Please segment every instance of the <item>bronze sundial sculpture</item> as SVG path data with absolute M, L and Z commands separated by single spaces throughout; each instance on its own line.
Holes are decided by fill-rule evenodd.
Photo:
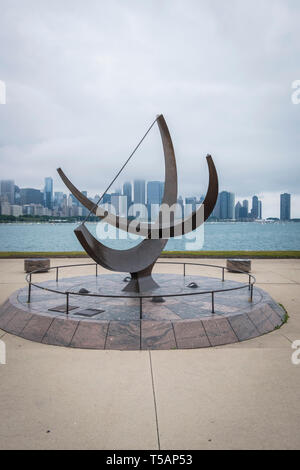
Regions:
M 107 247 L 93 236 L 85 225 L 87 218 L 80 226 L 75 229 L 75 233 L 82 246 L 90 257 L 97 263 L 108 270 L 120 272 L 127 272 L 131 273 L 131 279 L 123 290 L 137 292 L 150 291 L 159 287 L 151 275 L 155 263 L 167 243 L 169 237 L 186 234 L 193 230 L 206 221 L 212 212 L 216 203 L 218 195 L 218 175 L 211 155 L 206 156 L 209 172 L 209 185 L 203 205 L 186 218 L 177 222 L 171 221 L 168 227 L 164 227 L 159 217 L 159 222 L 156 226 L 146 223 L 138 223 L 138 228 L 132 227 L 127 218 L 120 217 L 110 214 L 98 205 L 155 123 L 157 122 L 161 135 L 164 153 L 165 169 L 165 177 L 164 194 L 162 203 L 171 207 L 177 203 L 177 172 L 175 154 L 170 134 L 163 115 L 159 115 L 150 127 L 140 142 L 96 204 L 91 201 L 75 187 L 60 168 L 57 171 L 67 187 L 80 203 L 92 213 L 96 214 L 110 224 L 120 229 L 143 236 L 144 240 L 138 245 L 127 250 L 118 250 Z M 166 239 L 166 231 L 170 233 Z M 202 213 L 203 217 L 198 216 Z
M 33 282 L 32 277 L 38 271 L 30 271 L 26 277 L 29 287 L 14 292 L 0 308 L 0 328 L 8 333 L 45 344 L 76 348 L 116 350 L 155 350 L 190 349 L 224 345 L 250 339 L 274 330 L 286 321 L 286 313 L 262 288 L 254 292 L 255 276 L 239 269 L 240 274 L 246 275 L 247 282 L 242 283 L 229 279 L 225 281 L 225 266 L 211 266 L 222 269 L 222 279 L 211 278 L 193 274 L 194 283 L 186 278 L 185 266 L 193 263 L 174 263 L 183 265 L 184 274 L 159 274 L 153 279 L 151 275 L 155 263 L 169 238 L 193 231 L 209 217 L 217 200 L 218 190 L 218 178 L 211 155 L 206 156 L 209 172 L 209 186 L 204 202 L 190 217 L 176 220 L 173 206 L 177 201 L 177 177 L 175 155 L 170 135 L 164 117 L 159 115 L 104 193 L 107 192 L 154 124 L 158 123 L 163 144 L 165 163 L 165 187 L 163 200 L 156 223 L 144 223 L 137 218 L 130 222 L 125 218 L 112 216 L 113 210 L 98 207 L 81 193 L 68 179 L 60 168 L 58 172 L 72 193 L 87 209 L 114 226 L 135 234 L 134 224 L 144 239 L 134 248 L 122 251 L 109 248 L 92 236 L 85 224 L 89 214 L 74 233 L 86 251 L 96 262 L 96 277 L 98 273 L 98 264 L 112 271 L 130 272 L 131 276 L 123 284 L 121 275 L 101 274 L 100 280 L 92 275 L 59 279 L 59 269 L 66 266 L 57 266 L 50 268 L 56 270 L 56 278 L 40 283 Z M 151 297 L 153 302 L 166 302 L 163 307 L 149 304 Z M 147 313 L 143 319 L 143 300 L 147 301 Z M 106 309 L 99 308 L 100 299 L 107 299 L 101 304 Z M 229 293 L 222 302 L 221 293 Z M 241 293 L 249 290 L 250 298 Z M 218 302 L 215 306 L 215 293 L 218 293 Z M 155 280 L 161 280 L 160 289 Z M 237 304 L 241 311 L 237 317 Z M 125 292 L 119 292 L 125 284 Z M 36 297 L 36 289 L 42 290 Z M 62 294 L 66 301 L 61 304 Z M 211 303 L 206 301 L 211 295 Z M 195 295 L 198 300 L 195 305 Z M 169 217 L 164 219 L 166 213 Z

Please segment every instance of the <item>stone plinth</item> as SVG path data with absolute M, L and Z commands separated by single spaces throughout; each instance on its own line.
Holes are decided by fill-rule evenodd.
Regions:
M 44 258 L 32 258 L 28 259 L 24 259 L 24 269 L 26 273 L 29 273 L 34 271 L 39 272 L 48 272 L 50 268 L 50 259 Z
M 251 272 L 251 260 L 249 259 L 227 259 L 227 268 L 229 272 L 247 272 L 247 273 Z

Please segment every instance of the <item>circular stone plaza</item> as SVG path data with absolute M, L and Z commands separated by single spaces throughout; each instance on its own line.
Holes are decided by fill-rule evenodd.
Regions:
M 233 280 L 234 275 L 228 276 L 227 270 L 220 266 L 211 266 L 221 271 L 221 278 L 198 275 L 197 270 L 208 270 L 208 266 L 194 263 L 172 263 L 184 267 L 184 274 L 155 274 L 154 279 L 160 288 L 141 293 L 127 292 L 123 290 L 129 278 L 121 274 L 98 274 L 98 265 L 90 265 L 92 270 L 96 266 L 96 274 L 82 276 L 60 277 L 64 267 L 55 268 L 52 272 L 55 279 L 35 283 L 34 277 L 38 274 L 27 275 L 28 286 L 14 292 L 0 308 L 0 326 L 2 330 L 29 340 L 57 346 L 94 349 L 145 350 L 200 348 L 224 345 L 247 340 L 268 333 L 281 326 L 284 320 L 285 312 L 266 291 L 255 286 L 255 277 L 245 273 L 239 274 L 243 281 Z M 78 264 L 68 268 L 75 272 L 86 265 Z M 186 274 L 193 269 L 194 274 Z

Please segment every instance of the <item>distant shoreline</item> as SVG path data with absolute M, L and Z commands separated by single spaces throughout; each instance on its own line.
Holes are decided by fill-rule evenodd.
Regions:
M 26 220 L 4 221 L 0 221 L 0 225 L 39 225 L 43 224 L 56 225 L 79 224 L 83 222 L 82 220 Z M 220 220 L 209 220 L 204 223 L 207 224 L 216 224 L 221 223 L 219 224 L 229 223 L 233 224 L 240 223 L 244 224 L 247 223 L 261 224 L 288 223 L 300 223 L 300 219 L 292 219 L 288 220 L 272 219 L 250 220 L 241 220 L 225 219 Z M 91 224 L 95 224 L 99 223 L 99 219 L 95 220 L 90 220 L 85 223 Z
M 12 216 L 0 215 L 0 224 L 5 224 L 9 225 L 13 224 L 31 224 L 29 225 L 38 224 L 70 224 L 81 223 L 85 222 L 85 217 L 69 217 L 39 216 L 31 217 L 33 216 L 22 216 L 16 217 Z M 300 223 L 300 218 L 292 218 L 289 220 L 281 220 L 275 217 L 270 217 L 265 219 L 253 219 L 249 218 L 239 219 L 223 219 L 209 218 L 206 222 L 206 224 L 213 223 L 211 224 L 222 223 L 233 223 L 231 224 L 240 223 L 250 223 L 263 224 L 267 223 L 271 224 L 278 223 Z M 88 223 L 99 223 L 99 218 L 95 215 L 89 217 Z
M 207 258 L 240 258 L 263 259 L 300 259 L 300 251 L 295 251 L 288 250 L 284 251 L 166 251 L 161 254 L 160 258 L 192 258 L 196 259 Z M 19 259 L 40 257 L 55 258 L 88 258 L 88 255 L 82 251 L 50 252 L 0 252 L 0 259 Z

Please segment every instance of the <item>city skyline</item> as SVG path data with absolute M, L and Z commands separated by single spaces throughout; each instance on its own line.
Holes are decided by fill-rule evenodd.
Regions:
M 289 193 L 292 195 L 293 201 L 291 211 L 291 218 L 300 218 L 300 196 L 287 188 L 274 192 L 270 193 L 266 191 L 262 191 L 256 192 L 258 199 L 262 201 L 264 208 L 264 218 L 273 217 L 280 218 L 280 202 L 278 205 L 278 200 L 280 200 L 280 194 Z M 51 177 L 53 179 L 53 183 L 57 192 L 64 192 L 65 188 L 61 181 L 57 176 L 55 171 Z M 244 192 L 235 192 L 235 199 L 242 201 L 247 199 L 250 204 L 253 195 Z M 90 196 L 98 194 L 102 194 L 105 190 L 105 186 L 99 189 L 93 189 L 87 188 L 87 191 Z M 135 179 L 128 177 L 117 185 L 113 192 L 118 192 L 119 188 L 123 188 L 123 185 L 127 182 L 133 183 Z M 179 181 L 178 198 L 180 194 L 184 199 L 187 197 L 195 197 L 186 191 L 182 191 L 182 186 Z M 202 187 L 202 192 L 200 188 L 194 193 L 199 199 L 207 185 L 207 181 Z M 38 186 L 42 192 L 45 185 L 40 183 Z M 136 181 L 148 181 L 147 179 L 140 178 L 136 178 Z M 35 189 L 33 185 L 29 185 L 25 187 Z M 149 181 L 158 181 L 154 178 Z M 6 180 L 12 180 L 9 176 Z M 228 185 L 224 185 L 225 188 L 229 186 Z M 224 191 L 228 191 L 228 189 L 224 189 Z
M 45 177 L 43 190 L 32 188 L 21 188 L 15 184 L 15 180 L 0 180 L 0 211 L 7 215 L 10 210 L 7 205 L 1 205 L 9 203 L 12 207 L 13 215 L 23 215 L 19 208 L 23 206 L 23 213 L 25 207 L 34 204 L 38 206 L 42 206 L 50 211 L 54 210 L 55 214 L 58 215 L 58 211 L 62 206 L 65 209 L 64 216 L 67 216 L 67 208 L 77 207 L 81 209 L 70 216 L 86 216 L 88 211 L 79 203 L 73 195 L 62 191 L 55 191 L 53 177 Z M 272 218 L 277 218 L 281 220 L 286 220 L 297 218 L 292 216 L 291 194 L 287 193 L 283 193 L 279 195 L 279 217 L 276 215 L 267 215 L 263 214 L 263 204 L 257 195 L 249 196 L 242 200 L 235 195 L 235 193 L 222 190 L 219 192 L 218 199 L 212 215 L 215 219 L 254 220 Z M 162 181 L 140 180 L 127 181 L 122 184 L 122 189 L 118 189 L 106 194 L 101 203 L 111 203 L 115 208 L 117 213 L 124 215 L 126 214 L 131 203 L 148 205 L 151 204 L 160 205 L 162 201 L 164 184 Z M 203 195 L 199 196 L 189 195 L 182 199 L 182 195 L 178 195 L 178 203 L 181 205 L 189 205 L 191 210 L 195 210 L 196 205 L 203 202 Z M 98 193 L 93 196 L 86 191 L 82 191 L 85 196 L 87 196 L 97 204 L 100 197 Z M 249 198 L 251 202 L 251 211 L 250 209 Z M 49 211 L 46 215 L 50 215 Z

